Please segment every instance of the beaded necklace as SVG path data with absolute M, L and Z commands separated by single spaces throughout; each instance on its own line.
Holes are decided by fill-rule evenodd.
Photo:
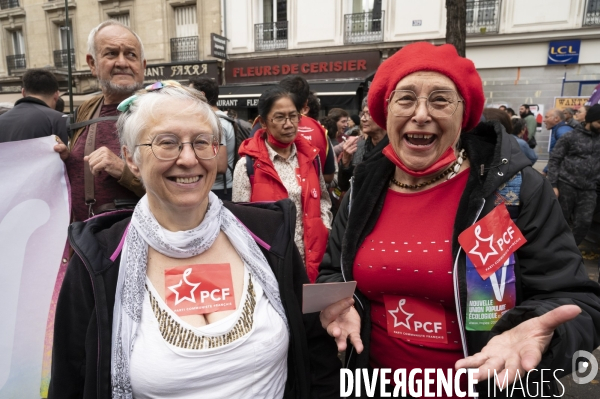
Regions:
M 440 180 L 447 175 L 446 181 L 450 179 L 457 175 L 463 163 L 466 158 L 466 154 L 464 149 L 462 149 L 459 154 L 458 158 L 445 170 L 439 175 L 428 181 L 414 185 L 402 183 L 396 180 L 392 176 L 391 182 L 395 185 L 401 188 L 408 189 L 418 189 L 429 185 Z

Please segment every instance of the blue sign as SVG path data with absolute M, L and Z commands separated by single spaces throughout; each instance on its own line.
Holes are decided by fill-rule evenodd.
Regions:
M 547 65 L 570 64 L 577 64 L 578 62 L 580 51 L 580 40 L 570 40 L 566 41 L 558 41 L 550 42 L 549 45 Z

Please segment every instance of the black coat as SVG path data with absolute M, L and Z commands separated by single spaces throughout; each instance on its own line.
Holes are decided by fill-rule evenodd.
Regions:
M 466 256 L 458 242 L 458 235 L 495 208 L 494 202 L 496 190 L 517 173 L 521 171 L 520 207 L 508 210 L 528 242 L 516 251 L 515 277 L 516 281 L 516 307 L 505 314 L 490 331 L 466 331 L 466 346 L 469 356 L 480 352 L 490 339 L 528 319 L 541 315 L 561 305 L 575 304 L 582 308 L 581 315 L 557 328 L 553 338 L 538 368 L 563 369 L 561 376 L 571 371 L 571 354 L 580 349 L 591 351 L 600 345 L 600 285 L 589 279 L 580 254 L 550 184 L 536 171 L 531 168 L 529 160 L 523 154 L 515 140 L 511 140 L 496 121 L 480 123 L 477 128 L 461 136 L 461 145 L 466 150 L 471 167 L 467 183 L 459 204 L 454 226 L 452 243 L 453 259 L 457 259 L 458 292 L 454 293 L 461 311 L 462 327 L 465 322 L 467 292 L 466 283 Z M 353 281 L 353 263 L 359 247 L 374 227 L 382 210 L 390 179 L 395 172 L 395 165 L 381 154 L 357 166 L 351 194 L 346 195 L 334 222 L 325 256 L 321 265 L 318 282 Z M 361 317 L 361 337 L 366 349 L 358 356 L 351 347 L 347 352 L 347 367 L 352 369 L 368 367 L 371 323 L 369 300 L 357 289 L 355 296 L 355 306 Z M 485 397 L 487 390 L 484 383 L 480 383 L 479 396 Z
M 94 218 L 86 222 L 75 222 L 69 229 L 69 240 L 75 253 L 69 264 L 57 303 L 49 398 L 63 399 L 72 398 L 111 398 L 111 338 L 114 302 L 120 259 L 120 255 L 114 262 L 109 259 L 117 247 L 130 220 L 131 212 L 121 211 Z M 288 357 L 288 374 L 284 398 L 339 398 L 339 374 L 340 364 L 335 343 L 321 326 L 317 313 L 303 315 L 301 310 L 302 284 L 308 282 L 306 271 L 294 242 L 295 207 L 289 199 L 272 203 L 237 205 L 225 202 L 226 207 L 257 236 L 271 246 L 269 250 L 261 248 L 272 269 L 279 284 L 281 298 L 287 317 L 290 330 Z
M 0 116 L 0 142 L 9 142 L 37 138 L 52 135 L 57 135 L 66 145 L 68 141 L 67 128 L 68 119 L 67 115 L 52 109 L 43 101 L 33 97 L 24 97 L 16 102 L 14 108 Z

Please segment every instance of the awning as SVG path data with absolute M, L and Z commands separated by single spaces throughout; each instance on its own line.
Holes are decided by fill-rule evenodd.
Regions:
M 357 91 L 364 81 L 317 82 L 309 84 L 311 89 L 320 99 L 322 105 L 329 107 L 342 107 L 350 105 L 356 99 Z M 276 83 L 264 85 L 241 85 L 221 86 L 219 89 L 219 98 L 217 106 L 224 108 L 242 108 L 257 107 L 258 103 L 258 99 L 264 91 L 275 86 Z

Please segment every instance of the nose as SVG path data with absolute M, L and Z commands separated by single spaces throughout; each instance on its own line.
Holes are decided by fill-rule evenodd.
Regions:
M 427 106 L 427 98 L 423 97 L 418 97 L 415 110 L 413 115 L 412 120 L 418 124 L 422 124 L 428 121 L 430 118 L 429 112 Z
M 126 67 L 128 66 L 126 57 L 124 53 L 125 52 L 120 52 L 117 58 L 116 59 L 116 65 L 120 67 Z
M 196 165 L 198 161 L 197 157 L 193 148 L 192 143 L 182 143 L 183 147 L 177 159 L 177 165 L 184 167 L 192 167 Z

